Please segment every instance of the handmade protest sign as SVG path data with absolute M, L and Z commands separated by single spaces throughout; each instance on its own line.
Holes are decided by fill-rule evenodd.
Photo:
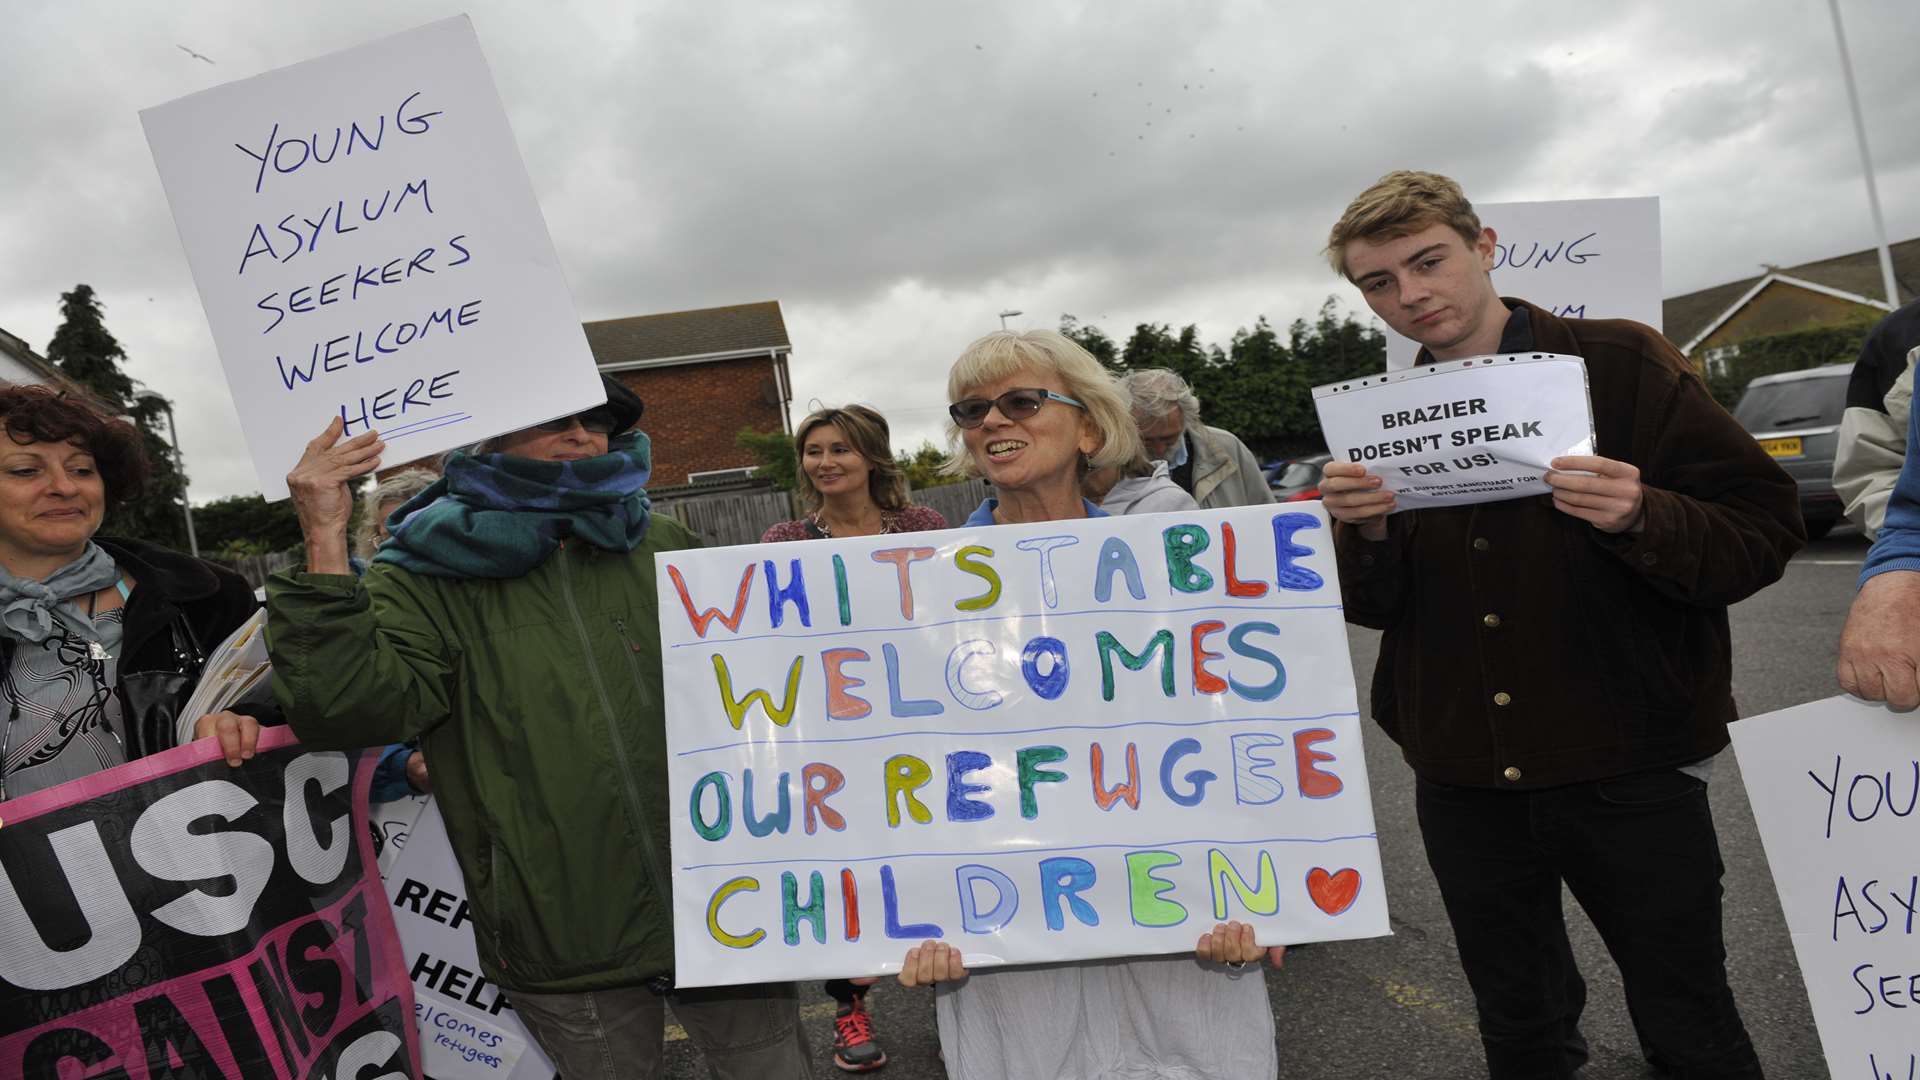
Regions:
M 407 831 L 403 847 L 386 874 L 386 885 L 416 998 L 415 1011 L 427 1080 L 550 1080 L 556 1071 L 518 1019 L 507 997 L 481 974 L 465 885 L 436 802 L 428 797 Z
M 418 458 L 599 404 L 606 397 L 471 22 L 460 17 L 199 93 L 140 114 L 229 383 L 263 493 L 270 500 L 286 497 L 285 475 L 332 416 L 343 417 L 347 437 L 377 428 L 389 444 L 388 463 Z
M 263 730 L 255 757 L 238 768 L 228 767 L 215 740 L 203 740 L 0 804 L 0 1076 L 44 1080 L 72 1075 L 338 1078 L 418 1075 L 412 1004 L 386 899 L 374 870 L 365 801 L 373 757 L 305 751 L 284 727 Z
M 1383 478 L 1383 488 L 1397 492 L 1395 510 L 1503 500 L 1550 493 L 1543 479 L 1554 457 L 1591 454 L 1594 436 L 1584 359 L 1557 354 L 1533 353 L 1470 358 L 1317 387 L 1312 392 L 1329 449 L 1336 459 L 1360 463 Z
M 896 972 L 908 945 L 939 937 L 961 947 L 970 966 L 1187 951 L 1219 920 L 1251 921 L 1263 945 L 1373 936 L 1389 932 L 1331 538 L 1323 510 L 1316 505 L 1284 511 L 1253 507 L 658 554 L 668 721 L 677 981 L 693 985 Z
M 1730 728 L 1741 771 L 1777 889 L 1832 1076 L 1907 1077 L 1920 1069 L 1920 939 L 1920 880 L 1920 718 L 1847 697 L 1836 697 L 1737 722 Z
M 1663 326 L 1660 214 L 1657 196 L 1475 204 L 1483 225 L 1497 233 L 1492 280 L 1500 295 L 1525 299 L 1560 316 L 1570 318 L 1627 318 L 1661 330 Z M 1412 367 L 1419 345 L 1387 330 L 1388 371 Z

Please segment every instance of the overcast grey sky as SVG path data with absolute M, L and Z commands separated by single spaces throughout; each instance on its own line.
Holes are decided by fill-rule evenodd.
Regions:
M 529 3 L 115 4 L 6 4 L 7 51 L 0 82 L 0 325 L 43 350 L 58 321 L 57 295 L 81 281 L 96 287 L 135 377 L 175 399 L 195 501 L 257 490 L 228 393 L 136 114 L 149 105 L 468 11 L 493 69 L 583 320 L 777 298 L 792 334 L 796 419 L 811 399 L 869 401 L 891 416 L 902 446 L 937 432 L 947 364 L 1006 307 L 1025 310 L 1019 325 L 1052 325 L 1067 311 L 1123 339 L 1137 321 L 1197 322 L 1211 342 L 1264 314 L 1279 325 L 1313 313 L 1327 295 L 1361 306 L 1317 256 L 1329 225 L 1357 190 L 1391 167 L 1423 167 L 1455 175 L 1477 202 L 1658 194 L 1669 295 L 1872 244 L 1872 232 L 1825 0 L 1706 0 L 1556 5 L 1497 0 L 1474 3 L 916 3 Z M 1842 0 L 1891 237 L 1920 235 L 1920 97 L 1909 77 L 1920 12 L 1914 0 Z

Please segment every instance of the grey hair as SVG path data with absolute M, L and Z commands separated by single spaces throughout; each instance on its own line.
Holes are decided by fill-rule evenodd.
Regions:
M 354 552 L 364 561 L 370 561 L 380 544 L 375 538 L 383 515 L 379 512 L 383 506 L 405 502 L 426 489 L 440 478 L 438 474 L 425 468 L 410 468 L 388 477 L 364 492 L 361 497 L 361 520 L 354 537 Z
M 1201 418 L 1200 403 L 1187 382 L 1174 371 L 1164 368 L 1146 368 L 1128 372 L 1120 381 L 1130 397 L 1132 412 L 1138 422 L 1150 424 L 1165 419 L 1176 407 L 1181 411 L 1184 427 L 1198 428 Z

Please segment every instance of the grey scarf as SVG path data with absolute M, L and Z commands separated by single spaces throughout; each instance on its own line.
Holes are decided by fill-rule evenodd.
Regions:
M 74 639 L 90 642 L 101 640 L 90 618 L 71 600 L 90 595 L 114 584 L 121 575 L 111 555 L 89 540 L 82 555 L 42 581 L 20 578 L 0 567 L 0 636 L 28 643 L 41 643 L 54 633 L 56 625 Z

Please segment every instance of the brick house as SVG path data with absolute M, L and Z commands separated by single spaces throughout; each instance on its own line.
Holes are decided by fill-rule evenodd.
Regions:
M 1703 368 L 1729 347 L 1751 338 L 1884 316 L 1889 311 L 1876 248 L 1783 268 L 1768 267 L 1766 273 L 1663 300 L 1663 314 L 1666 336 Z M 1920 293 L 1920 237 L 1890 245 L 1900 303 L 1906 303 Z
M 758 431 L 791 431 L 788 362 L 791 346 L 777 300 L 722 307 L 588 322 L 583 327 L 600 372 L 618 378 L 642 398 L 647 408 L 641 425 L 652 441 L 654 465 L 651 489 L 681 485 L 692 475 L 749 469 L 758 464 L 751 453 L 734 444 L 737 431 L 746 426 Z

